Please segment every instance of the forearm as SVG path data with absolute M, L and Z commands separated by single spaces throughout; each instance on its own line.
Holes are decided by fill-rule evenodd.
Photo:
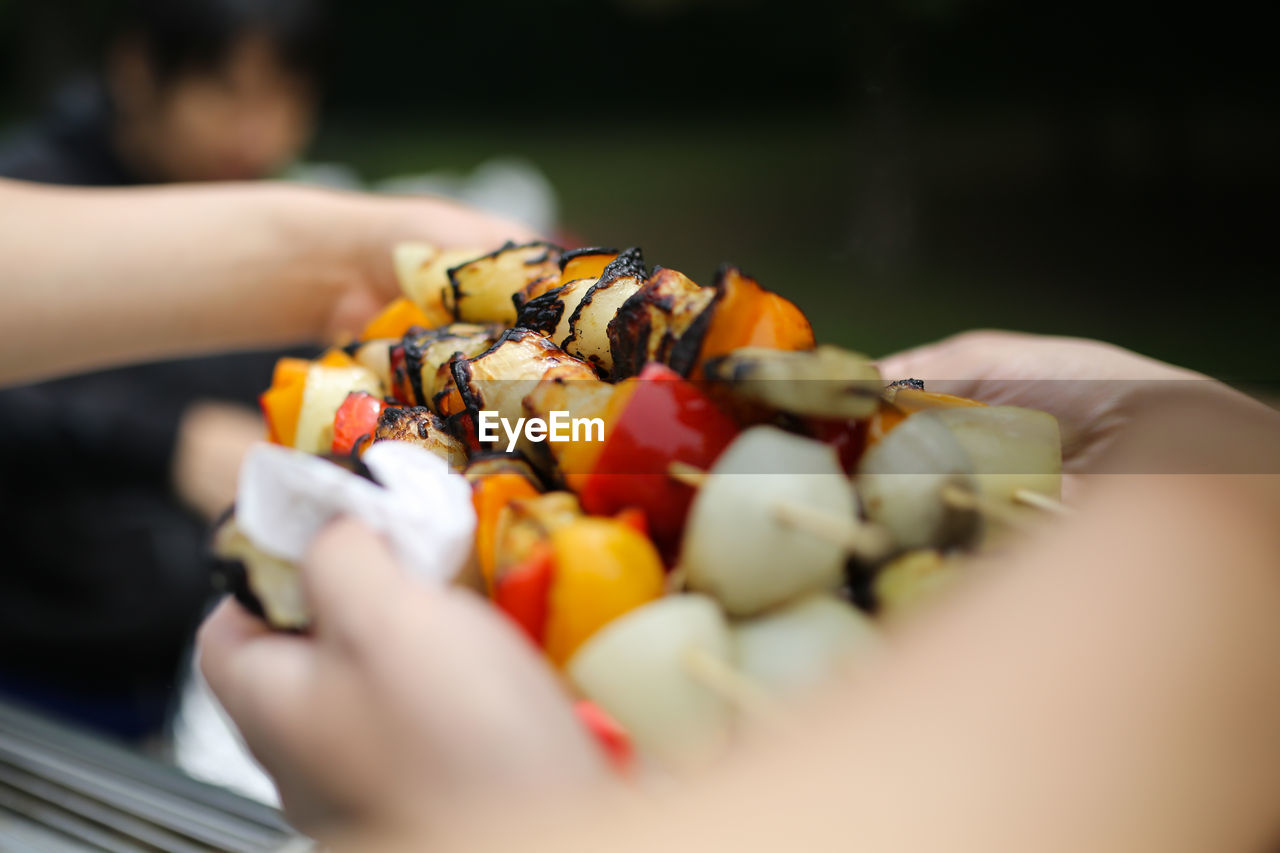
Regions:
M 317 340 L 353 327 L 393 296 L 395 287 L 390 251 L 396 241 L 411 239 L 479 245 L 527 235 L 519 228 L 436 199 L 390 200 L 276 184 L 110 190 L 55 189 L 0 180 L 0 278 L 5 289 L 5 306 L 0 315 L 0 384 L 97 366 L 190 353 Z
M 1280 819 L 1273 793 L 1280 784 L 1280 678 L 1273 661 L 1280 642 L 1280 582 L 1274 496 L 1253 490 L 1258 483 L 1150 478 L 1100 497 L 1088 514 L 1041 541 L 1007 566 L 993 566 L 931 618 L 909 629 L 876 678 L 848 689 L 784 727 L 781 735 L 703 781 L 636 808 L 577 802 L 554 830 L 539 834 L 478 823 L 458 828 L 456 850 L 508 850 L 516 838 L 529 850 L 843 850 L 893 850 L 1179 851 L 1260 849 Z

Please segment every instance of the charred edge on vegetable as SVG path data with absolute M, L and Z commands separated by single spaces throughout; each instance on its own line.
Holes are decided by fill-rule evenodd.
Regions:
M 889 383 L 884 387 L 887 389 L 908 388 L 921 391 L 925 390 L 925 385 L 924 381 L 920 379 L 909 378 L 897 380 Z
M 729 370 L 724 370 L 726 363 L 730 361 L 730 355 L 726 354 L 709 359 L 703 364 L 703 373 L 709 381 L 736 383 L 750 378 L 752 367 L 749 361 L 743 360 L 729 364 Z
M 235 515 L 235 505 L 233 504 L 220 514 L 211 526 L 206 546 L 206 550 L 210 559 L 210 578 L 212 587 L 220 593 L 229 594 L 250 614 L 263 621 L 267 621 L 265 609 L 261 601 L 253 591 L 249 583 L 247 566 L 241 560 L 222 556 L 217 551 L 214 544 L 219 532 L 223 527 L 232 522 Z
M 430 408 L 444 417 L 443 404 L 448 398 L 451 391 L 457 388 L 457 379 L 454 371 L 457 364 L 467 360 L 461 352 L 456 352 L 441 366 L 448 370 L 450 378 L 439 391 L 435 394 L 430 402 Z
M 500 450 L 481 450 L 471 455 L 462 473 L 469 478 L 476 476 L 487 476 L 498 473 L 515 473 L 525 478 L 537 489 L 541 492 L 547 491 L 547 485 L 542 477 L 523 452 L 517 451 L 508 452 Z M 492 468 L 492 471 L 479 471 L 483 468 Z
M 643 282 L 648 276 L 641 249 L 637 247 L 632 247 L 622 251 L 617 257 L 605 267 L 599 279 L 600 282 L 608 282 L 614 279 L 626 277 L 634 277 Z
M 438 343 L 452 339 L 463 342 L 491 334 L 497 330 L 492 324 L 479 326 L 477 330 L 465 333 L 459 332 L 452 324 L 429 330 L 415 329 L 405 336 L 401 343 L 405 369 L 415 399 L 408 401 L 416 405 L 426 405 L 432 401 L 427 399 L 423 382 L 423 368 L 427 365 L 426 356 L 427 350 Z M 455 350 L 448 358 L 456 356 L 462 350 Z
M 874 589 L 875 572 L 851 560 L 846 565 L 845 570 L 846 584 L 842 591 L 851 604 L 872 615 L 878 613 L 879 605 Z
M 732 274 L 736 273 L 739 277 L 752 282 L 758 284 L 757 280 L 732 263 L 724 262 L 718 268 L 712 286 L 719 291 L 723 291 L 725 287 L 725 281 Z
M 444 422 L 449 433 L 467 448 L 473 451 L 479 447 L 478 435 L 473 410 L 464 410 L 444 418 Z
M 231 595 L 237 603 L 253 616 L 263 621 L 267 620 L 265 609 L 262 603 L 250 587 L 247 567 L 242 560 L 214 556 L 212 561 L 211 576 L 213 587 L 218 592 Z
M 552 335 L 562 316 L 565 306 L 559 297 L 568 284 L 557 287 L 540 296 L 528 301 L 522 306 L 517 306 L 518 312 L 517 327 L 530 329 L 546 335 Z
M 558 346 L 567 352 L 568 345 L 577 339 L 577 324 L 585 307 L 591 303 L 597 290 L 613 282 L 611 280 L 607 280 L 603 274 L 597 281 L 590 286 L 570 316 L 568 323 L 569 332 L 563 341 L 559 342 Z
M 613 364 L 612 379 L 626 378 L 638 374 L 643 367 L 647 354 L 647 347 L 652 325 L 652 319 L 647 308 L 647 294 L 643 287 L 627 299 L 606 326 L 606 334 L 609 341 Z
M 667 359 L 667 365 L 682 376 L 688 376 L 695 366 L 715 311 L 723 295 L 723 288 L 717 288 L 713 297 L 678 339 L 674 341 Z
M 476 395 L 471 382 L 472 371 L 471 362 L 492 351 L 493 347 L 472 359 L 459 359 L 451 362 L 451 371 L 456 389 L 461 399 L 463 410 L 451 416 L 456 418 L 459 414 L 468 413 L 474 416 L 483 406 L 483 401 Z M 508 339 L 505 331 L 494 347 Z
M 416 335 L 412 330 L 403 337 L 401 344 L 403 355 L 403 368 L 409 385 L 412 391 L 413 400 L 407 401 L 419 406 L 426 402 L 421 375 L 421 369 L 425 347 L 421 342 L 422 335 Z
M 372 482 L 376 482 L 370 470 L 359 457 L 356 448 L 360 447 L 362 442 L 369 434 L 354 442 L 352 454 L 346 455 L 324 454 L 322 458 L 362 478 Z
M 561 254 L 559 263 L 559 267 L 562 273 L 571 260 L 582 257 L 601 255 L 619 255 L 621 251 L 615 248 L 597 247 L 585 247 L 566 251 Z
M 534 280 L 512 294 L 511 299 L 518 316 L 530 299 L 527 294 L 534 287 L 544 282 L 552 280 L 559 281 L 559 276 L 545 276 L 545 277 Z
M 546 250 L 541 256 L 525 261 L 524 266 L 533 266 L 548 262 L 551 257 L 552 253 L 562 253 L 561 247 L 546 241 L 533 241 L 523 244 L 518 244 L 513 241 L 507 241 L 501 248 L 448 269 L 447 276 L 453 297 L 453 301 L 450 310 L 454 320 L 460 320 L 460 305 L 464 294 L 457 279 L 456 273 L 463 268 L 485 260 L 492 259 L 506 251 L 537 247 L 542 247 Z
M 429 438 L 431 428 L 442 432 L 446 431 L 444 422 L 426 406 L 414 406 L 405 408 L 387 409 L 381 413 L 374 433 L 375 440 L 397 439 L 397 433 L 407 433 L 411 430 L 421 439 L 425 440 Z

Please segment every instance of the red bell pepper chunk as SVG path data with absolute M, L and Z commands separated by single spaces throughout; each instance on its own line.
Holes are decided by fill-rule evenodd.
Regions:
M 630 770 L 634 762 L 634 749 L 629 735 L 621 725 L 597 705 L 589 700 L 582 700 L 575 704 L 575 712 L 597 741 L 616 770 L 625 774 Z
M 814 419 L 808 425 L 808 431 L 816 439 L 830 445 L 836 450 L 842 466 L 846 473 L 852 474 L 855 470 L 867 443 L 867 419 L 845 421 L 825 419 Z
M 530 556 L 501 575 L 494 587 L 494 602 L 498 609 L 507 614 L 537 646 L 542 647 L 548 614 L 548 597 L 554 577 L 554 564 L 552 551 L 549 545 L 538 546 Z
M 332 454 L 344 456 L 350 455 L 359 439 L 375 431 L 380 416 L 387 405 L 384 401 L 366 392 L 351 392 L 346 398 L 335 414 L 333 434 Z
M 676 555 L 694 490 L 668 476 L 671 463 L 677 461 L 706 470 L 740 432 L 735 422 L 717 408 L 700 389 L 666 366 L 651 363 L 641 373 L 633 391 L 609 432 L 594 466 L 578 495 L 585 511 L 594 515 L 612 515 L 632 506 L 643 511 L 653 538 L 666 560 L 672 561 Z

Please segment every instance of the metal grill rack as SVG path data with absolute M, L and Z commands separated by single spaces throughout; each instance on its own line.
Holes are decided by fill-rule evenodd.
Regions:
M 218 787 L 191 779 L 174 768 L 78 730 L 39 717 L 0 702 L 0 851 L 15 853 L 79 853 L 83 851 L 203 853 L 255 853 L 312 851 L 313 845 L 293 832 L 276 810 Z

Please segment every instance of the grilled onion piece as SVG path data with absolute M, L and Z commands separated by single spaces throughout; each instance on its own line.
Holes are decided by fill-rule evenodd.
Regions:
M 310 618 L 301 586 L 298 567 L 293 563 L 265 553 L 250 542 L 236 522 L 234 512 L 229 512 L 213 533 L 212 549 L 218 561 L 214 577 L 218 587 L 233 595 L 245 609 L 261 618 L 275 629 L 301 631 L 308 627 Z
M 614 620 L 590 638 L 567 663 L 567 675 L 577 690 L 617 720 L 631 734 L 640 750 L 670 769 L 680 770 L 698 766 L 718 756 L 729 740 L 734 711 L 720 695 L 691 674 L 689 660 L 694 656 L 705 656 L 728 667 L 732 658 L 732 643 L 727 623 L 713 600 L 699 595 L 677 595 L 644 605 Z
M 482 354 L 468 360 L 457 360 L 452 363 L 453 377 L 464 406 L 473 412 L 484 410 L 496 411 L 513 424 L 524 416 L 523 399 L 552 368 L 562 368 L 558 375 L 588 379 L 597 379 L 595 371 L 586 363 L 567 354 L 542 335 L 526 329 L 512 329 L 504 332 L 497 342 Z
M 943 497 L 947 485 L 977 492 L 989 499 L 1008 502 L 1016 490 L 1027 489 L 1054 496 L 1058 492 L 1061 470 L 1061 445 L 1056 419 L 1044 412 L 1014 407 L 963 406 L 916 411 L 866 451 L 859 465 L 857 485 L 867 516 L 886 526 L 899 549 L 942 548 L 972 544 L 983 529 L 976 511 L 952 507 Z
M 325 454 L 330 451 L 333 441 L 333 421 L 338 409 L 349 393 L 362 391 L 381 397 L 385 392 L 377 376 L 369 369 L 359 365 L 342 367 L 313 363 L 308 367 L 294 445 L 298 449 L 317 454 Z
M 1011 406 L 960 407 L 935 410 L 934 414 L 949 430 L 969 457 L 978 487 L 984 496 L 990 499 L 1011 502 L 1016 491 L 1027 490 L 1053 497 L 1059 497 L 1062 465 L 1060 432 L 1056 418 L 1047 412 Z
M 650 360 L 664 363 L 686 376 L 696 361 L 710 317 L 710 307 L 717 297 L 715 288 L 702 288 L 677 270 L 656 267 L 643 286 L 620 307 L 607 329 L 614 378 L 621 379 L 636 375 Z
M 897 549 L 911 549 L 969 544 L 976 536 L 981 522 L 975 513 L 950 506 L 942 499 L 943 489 L 949 485 L 974 489 L 971 461 L 949 429 L 930 412 L 919 412 L 909 417 L 866 451 L 860 461 L 856 481 L 863 509 L 868 517 L 886 527 Z
M 800 693 L 818 686 L 839 670 L 878 650 L 880 643 L 879 633 L 872 621 L 845 601 L 825 592 L 797 601 L 753 619 L 734 624 L 733 631 L 738 669 L 753 682 L 781 696 Z
M 344 349 L 357 364 L 370 370 L 376 375 L 385 389 L 392 389 L 393 379 L 390 354 L 393 348 L 401 343 L 400 339 L 384 338 L 354 343 Z
M 444 325 L 453 319 L 453 293 L 448 274 L 449 269 L 466 263 L 481 256 L 484 252 L 480 249 L 442 249 L 433 245 L 421 243 L 403 243 L 394 248 L 394 264 L 402 292 L 428 315 L 435 325 Z
M 583 296 L 568 319 L 569 335 L 559 343 L 566 351 L 592 363 L 606 375 L 612 373 L 613 361 L 608 330 L 622 307 L 642 286 L 645 274 L 643 262 L 638 249 L 630 249 L 618 256 L 604 271 L 598 280 Z
M 402 349 L 404 377 L 395 376 L 397 386 L 410 390 L 412 398 L 407 401 L 415 405 L 428 405 L 450 377 L 440 369 L 456 354 L 461 353 L 463 358 L 470 358 L 480 354 L 493 345 L 502 332 L 501 327 L 495 324 L 482 325 L 463 323 L 452 323 L 432 330 L 412 331 L 404 337 L 400 345 Z
M 878 369 L 866 356 L 832 346 L 820 346 L 812 350 L 790 351 L 753 347 L 745 347 L 706 362 L 704 368 L 706 379 L 724 386 L 732 393 L 773 410 L 801 416 L 837 419 L 858 419 L 870 416 L 878 407 L 884 387 Z
M 448 271 L 453 297 L 452 304 L 455 319 L 466 322 L 495 323 L 511 326 L 516 322 L 517 312 L 513 296 L 542 279 L 559 280 L 559 248 L 547 242 L 533 242 L 521 245 L 508 244 L 497 251 L 454 267 Z
M 681 556 L 690 588 L 713 595 L 732 616 L 748 616 L 812 592 L 834 589 L 843 581 L 844 548 L 781 521 L 776 507 L 781 503 L 840 518 L 855 517 L 854 493 L 831 446 L 774 428 L 761 426 L 743 432 L 718 459 L 691 506 Z

